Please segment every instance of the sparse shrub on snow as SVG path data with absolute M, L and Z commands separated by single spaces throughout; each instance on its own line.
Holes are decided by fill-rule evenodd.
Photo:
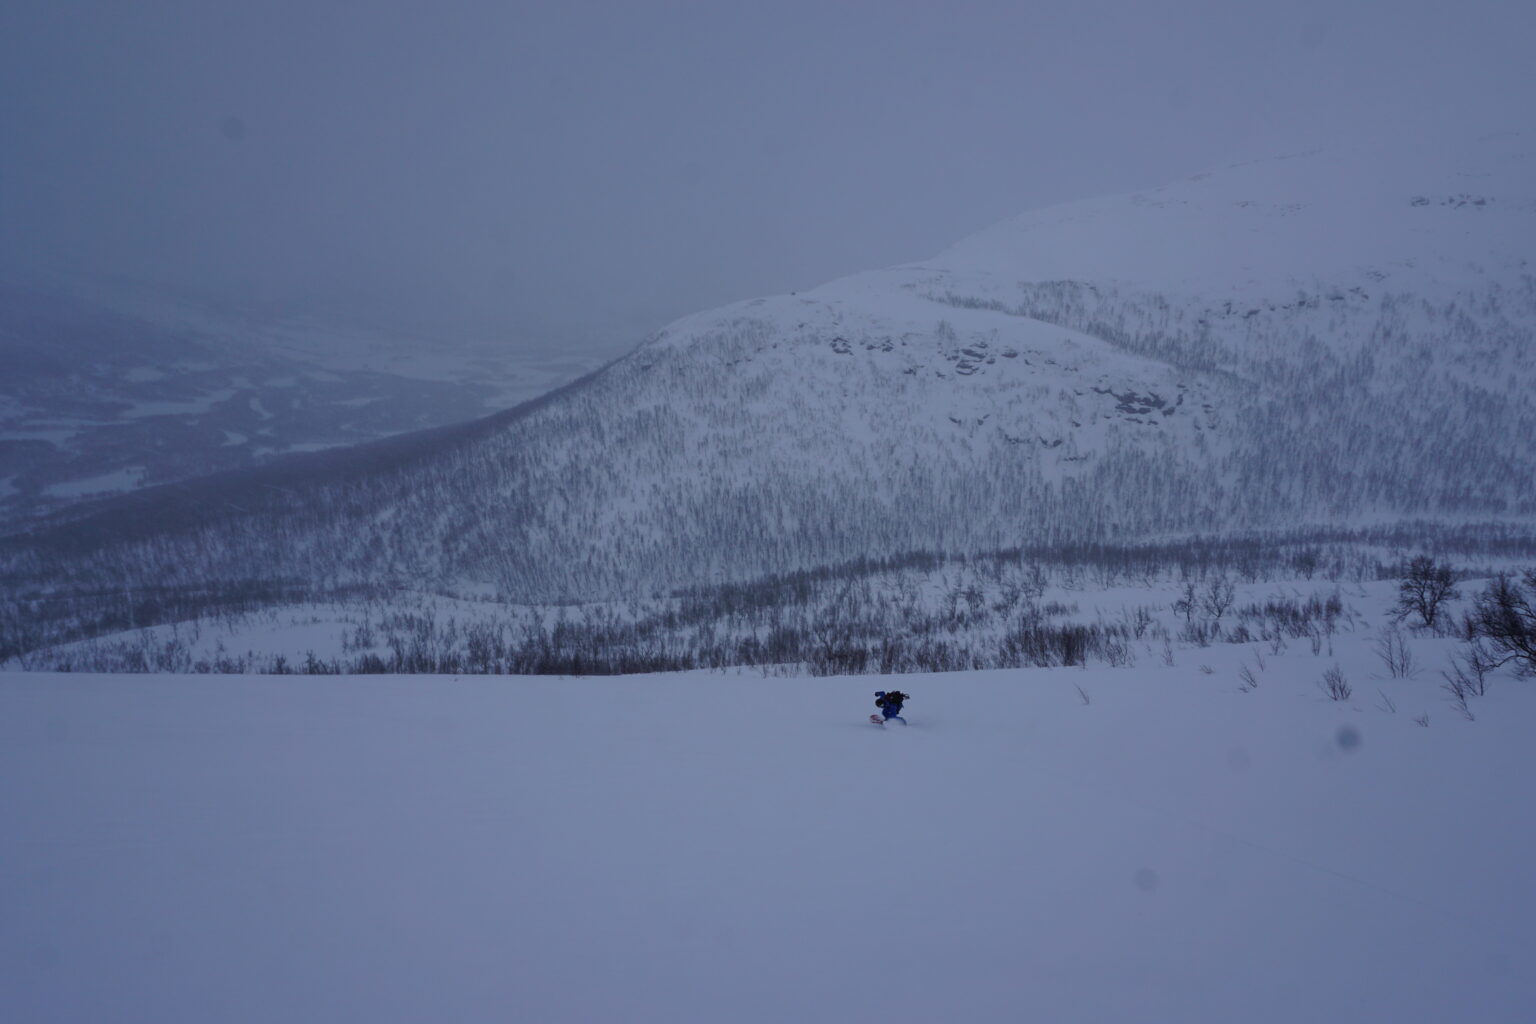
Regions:
M 1383 629 L 1373 644 L 1373 650 L 1386 668 L 1391 678 L 1412 678 L 1418 672 L 1413 655 L 1401 630 L 1393 624 Z
M 1347 680 L 1339 666 L 1335 665 L 1326 670 L 1318 685 L 1330 700 L 1341 702 L 1348 700 L 1352 695 L 1352 687 Z

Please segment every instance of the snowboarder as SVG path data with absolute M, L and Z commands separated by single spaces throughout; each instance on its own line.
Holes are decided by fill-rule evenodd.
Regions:
M 897 690 L 892 691 L 877 691 L 875 703 L 877 707 L 881 709 L 885 721 L 893 719 L 901 722 L 904 726 L 908 724 L 900 713 L 906 700 L 910 699 L 909 695 Z

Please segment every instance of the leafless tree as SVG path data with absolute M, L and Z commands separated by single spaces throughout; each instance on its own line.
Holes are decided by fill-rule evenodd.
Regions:
M 1214 621 L 1219 622 L 1221 618 L 1231 606 L 1235 598 L 1235 585 L 1224 573 L 1212 577 L 1208 582 L 1201 599 L 1201 605 Z
M 1478 596 L 1467 620 L 1469 638 L 1486 640 L 1486 667 L 1493 668 L 1512 662 L 1522 675 L 1536 675 L 1536 568 L 1528 568 L 1520 581 L 1507 574 L 1501 574 Z
M 1399 584 L 1399 599 L 1396 609 L 1399 620 L 1413 614 L 1418 617 L 1423 628 L 1434 629 L 1442 606 L 1446 601 L 1458 598 L 1461 594 L 1455 587 L 1455 571 L 1449 563 L 1443 564 L 1428 556 L 1419 556 L 1412 559 L 1404 568 Z
M 1173 605 L 1173 611 L 1186 617 L 1186 623 L 1190 623 L 1199 607 L 1199 592 L 1196 582 L 1191 579 L 1185 579 L 1181 584 L 1178 598 Z
M 1491 668 L 1490 661 L 1478 642 L 1472 642 L 1463 653 L 1452 655 L 1450 669 L 1441 673 L 1446 682 L 1443 687 L 1464 702 L 1465 696 L 1486 696 L 1487 675 Z

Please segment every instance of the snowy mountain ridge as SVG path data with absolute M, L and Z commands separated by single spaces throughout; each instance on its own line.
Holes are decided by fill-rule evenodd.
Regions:
M 148 578 L 182 584 L 255 577 L 481 582 L 513 600 L 605 598 L 923 550 L 960 553 L 1016 547 L 1405 520 L 1530 522 L 1536 515 L 1536 419 L 1525 398 L 1536 386 L 1536 205 L 1525 141 L 1509 136 L 1415 160 L 1361 150 L 1251 164 L 1142 193 L 1052 207 L 985 230 L 926 262 L 853 275 L 801 294 L 757 299 L 680 319 L 592 378 L 376 471 L 306 480 L 262 477 L 249 488 L 196 491 L 200 527 L 155 535 L 156 502 L 189 502 L 175 493 L 103 511 L 16 554 L 12 572 L 75 580 Z
M 1389 289 L 1422 292 L 1436 282 L 1461 288 L 1483 275 L 1530 267 L 1532 217 L 1536 209 L 1531 140 L 1514 134 L 1449 146 L 1443 141 L 1323 150 L 1229 167 L 1142 192 L 1070 203 L 1028 213 L 979 232 L 946 250 L 933 265 L 969 275 L 1003 272 L 1017 280 L 1097 280 L 1175 294 L 1196 293 L 1208 297 L 1269 296 L 1286 287 L 1314 289 L 1321 283 L 1349 286 L 1352 274 L 1378 283 L 1390 277 Z

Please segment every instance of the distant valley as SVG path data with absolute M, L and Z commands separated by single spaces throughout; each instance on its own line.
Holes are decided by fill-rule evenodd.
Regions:
M 466 420 L 520 403 L 585 373 L 600 362 L 592 355 L 529 352 L 512 343 L 455 344 L 310 319 L 269 320 L 186 300 L 176 301 L 121 290 L 102 294 L 0 282 L 0 521 L 16 521 L 96 498 L 227 470 L 247 468 L 284 455 L 329 449 Z

